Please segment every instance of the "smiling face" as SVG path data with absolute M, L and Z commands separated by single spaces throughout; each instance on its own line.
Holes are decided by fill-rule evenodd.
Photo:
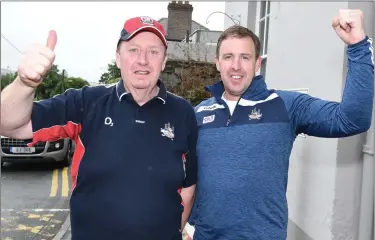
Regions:
M 120 46 L 116 54 L 116 66 L 120 69 L 122 78 L 127 89 L 149 89 L 154 87 L 159 79 L 160 73 L 164 70 L 167 59 L 166 54 L 166 49 L 163 43 L 159 37 L 153 33 L 144 31 L 146 32 L 140 32 L 128 41 L 123 41 Z
M 225 90 L 225 97 L 229 100 L 238 100 L 250 85 L 257 71 L 259 70 L 261 62 L 261 57 L 259 57 L 259 44 L 254 43 L 250 30 L 244 28 L 240 26 L 235 26 L 235 27 L 228 29 L 219 40 L 218 45 L 216 61 L 216 66 L 221 75 Z M 253 39 L 257 39 L 256 35 Z

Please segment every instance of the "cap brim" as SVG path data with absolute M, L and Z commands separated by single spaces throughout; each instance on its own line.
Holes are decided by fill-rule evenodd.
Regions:
M 129 34 L 122 35 L 120 39 L 125 41 L 129 40 L 133 37 L 138 33 L 145 31 L 148 31 L 153 33 L 157 35 L 162 41 L 166 48 L 167 46 L 167 41 L 165 37 L 161 31 L 155 27 L 153 26 L 144 26 L 136 30 Z

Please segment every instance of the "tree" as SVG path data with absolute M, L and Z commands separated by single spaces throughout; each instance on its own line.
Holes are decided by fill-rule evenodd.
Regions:
M 114 59 L 112 62 L 108 64 L 107 71 L 108 72 L 103 73 L 100 78 L 99 82 L 102 83 L 106 84 L 111 83 L 115 81 L 114 79 L 118 79 L 121 78 L 121 73 L 119 68 L 117 67 L 116 62 Z
M 58 94 L 63 93 L 68 89 L 78 89 L 83 87 L 89 85 L 89 83 L 83 79 L 79 77 L 68 77 L 58 83 L 56 87 L 52 92 L 52 94 L 53 96 Z
M 100 78 L 99 83 L 103 83 L 103 84 L 107 83 L 110 78 L 110 74 L 107 72 L 106 72 L 102 74 Z
M 178 84 L 172 88 L 171 87 L 171 92 L 186 99 L 194 106 L 198 105 L 202 101 L 212 96 L 211 94 L 205 90 L 205 86 L 213 84 L 219 77 L 219 73 L 216 68 L 215 64 L 212 63 L 189 60 L 190 61 L 180 62 L 182 65 L 180 73 L 174 73 L 178 78 L 180 80 Z
M 121 80 L 121 77 L 116 78 L 112 79 L 111 79 L 107 81 L 107 84 L 111 84 L 116 83 Z
M 43 79 L 42 83 L 37 87 L 36 92 L 36 100 L 39 100 L 48 98 L 52 97 L 56 87 L 61 80 L 62 79 L 62 75 L 60 75 L 57 65 L 53 65 L 46 75 Z
M 53 65 L 44 78 L 40 85 L 36 88 L 35 99 L 38 100 L 46 99 L 54 96 L 57 94 L 64 93 L 66 89 L 71 88 L 80 88 L 86 85 L 89 85 L 89 83 L 83 79 L 78 77 L 69 77 L 66 71 L 64 70 L 60 72 L 57 65 Z M 17 73 L 12 74 L 6 74 L 1 77 L 1 90 L 2 90 L 13 81 L 17 77 Z
M 6 74 L 1 76 L 1 90 L 5 88 L 8 85 L 13 82 L 16 77 L 17 77 L 17 73 L 8 73 Z

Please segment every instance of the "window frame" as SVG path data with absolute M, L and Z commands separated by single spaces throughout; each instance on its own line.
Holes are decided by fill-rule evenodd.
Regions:
M 264 76 L 265 78 L 268 53 L 268 45 L 269 33 L 269 29 L 271 14 L 270 7 L 271 9 L 271 1 L 262 1 L 260 2 L 259 3 L 259 12 L 258 10 L 259 15 L 258 26 L 259 38 L 261 46 L 261 50 L 260 54 L 262 62 L 260 69 L 260 74 Z

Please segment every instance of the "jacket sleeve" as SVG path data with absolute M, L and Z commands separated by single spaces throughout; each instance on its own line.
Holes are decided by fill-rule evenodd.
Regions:
M 333 138 L 350 136 L 364 132 L 368 130 L 371 124 L 373 106 L 374 84 L 374 61 L 372 41 L 367 37 L 363 40 L 353 45 L 349 45 L 347 49 L 348 65 L 348 69 L 345 86 L 341 102 L 327 101 L 301 93 L 282 91 L 277 91 L 284 100 L 289 111 L 289 116 L 293 124 L 296 134 L 303 133 L 313 136 Z
M 67 138 L 76 139 L 81 129 L 81 124 L 83 116 L 84 107 L 83 100 L 83 89 L 68 89 L 65 93 L 57 95 L 51 98 L 34 102 L 31 119 L 33 134 L 33 144 L 39 141 L 51 141 L 63 138 Z

